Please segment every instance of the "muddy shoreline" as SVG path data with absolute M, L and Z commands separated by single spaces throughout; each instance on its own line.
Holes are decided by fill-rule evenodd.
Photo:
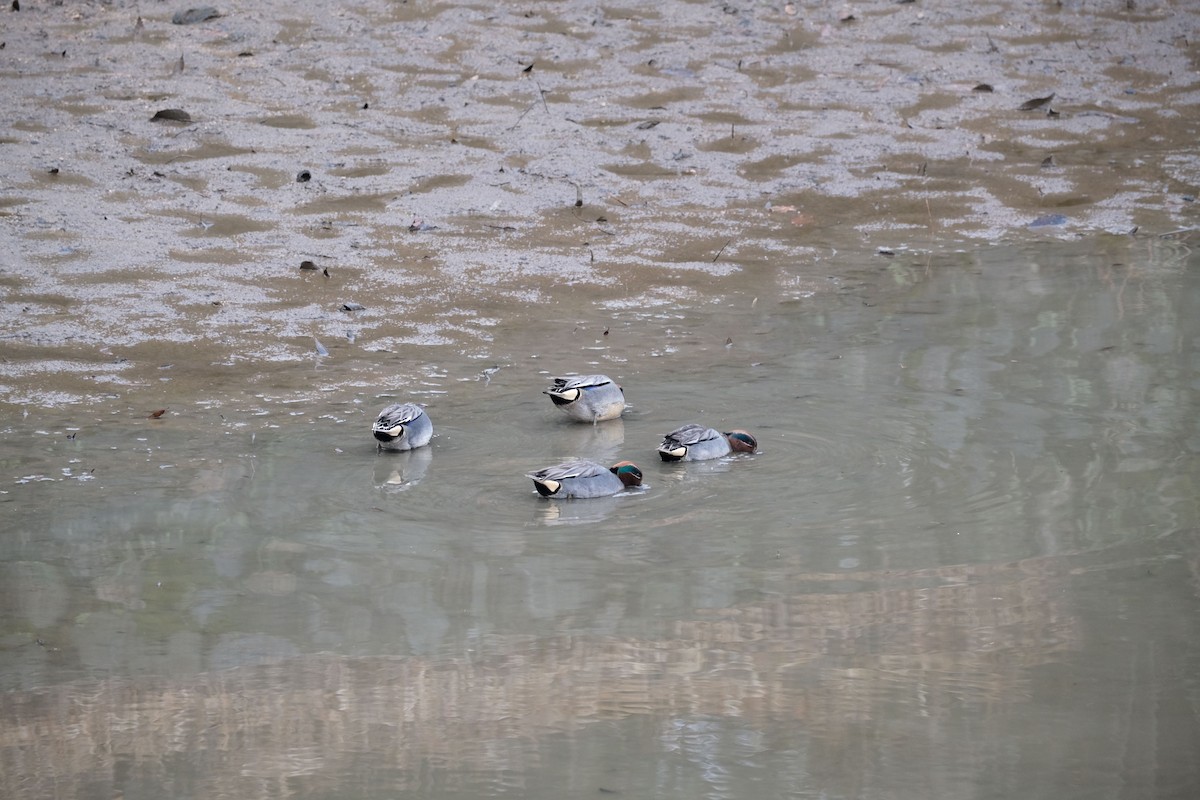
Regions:
M 352 367 L 329 378 L 364 385 L 381 357 L 415 376 L 445 348 L 480 362 L 506 357 L 497 329 L 611 325 L 613 310 L 702 303 L 713 295 L 738 296 L 740 274 L 775 280 L 778 300 L 801 298 L 878 274 L 878 259 L 935 259 L 965 249 L 1027 241 L 1160 236 L 1195 227 L 1200 169 L 1196 32 L 1200 10 L 1185 2 L 1014 2 L 730 3 L 478 4 L 366 1 L 322 12 L 279 2 L 221 4 L 219 17 L 186 26 L 171 23 L 184 3 L 27 3 L 4 16 L 0 65 L 7 116 L 0 133 L 0 402 L 11 407 L 106 402 L 190 375 L 193 388 L 224 382 L 271 387 L 290 365 L 312 363 L 317 343 Z M 152 121 L 161 109 L 183 109 L 191 121 Z M 283 382 L 297 393 L 313 383 L 307 374 Z

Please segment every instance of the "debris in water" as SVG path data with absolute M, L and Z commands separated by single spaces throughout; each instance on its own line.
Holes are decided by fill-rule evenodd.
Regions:
M 303 183 L 310 181 L 312 176 L 310 170 L 304 169 L 299 171 L 296 177 L 296 182 Z
M 725 242 L 712 259 L 712 263 L 716 263 L 716 262 L 731 243 L 733 239 L 730 239 Z
M 1054 98 L 1056 93 L 1052 93 L 1049 95 L 1044 97 L 1034 98 L 1026 101 L 1019 106 L 1019 110 L 1025 111 L 1039 108 L 1049 103 Z
M 994 91 L 993 86 L 987 83 L 979 83 L 973 87 L 972 91 L 990 93 Z
M 328 356 L 329 354 L 328 350 L 323 346 L 321 342 L 314 337 L 315 348 L 318 355 L 321 356 Z
M 640 123 L 636 125 L 636 129 L 641 130 L 648 130 L 653 128 L 660 124 L 660 121 L 656 120 L 651 120 Z
M 427 224 L 422 221 L 414 219 L 408 228 L 409 232 L 421 232 L 437 230 L 438 226 Z
M 300 265 L 300 270 L 310 270 L 314 271 L 318 268 L 313 261 L 309 260 L 303 260 Z
M 1054 155 L 1050 155 L 1043 159 L 1040 165 L 1043 168 L 1055 167 Z
M 196 24 L 205 21 L 222 16 L 216 8 L 209 6 L 191 8 L 176 12 L 172 17 L 172 23 L 178 25 L 183 25 Z
M 1048 214 L 1036 218 L 1026 227 L 1033 228 L 1064 225 L 1067 221 L 1067 216 L 1060 214 Z
M 360 311 L 365 310 L 365 306 L 355 302 L 346 302 L 342 304 L 341 309 L 345 311 Z
M 148 419 L 159 419 L 165 414 L 166 410 L 165 408 L 163 409 L 159 409 L 152 412 L 148 415 Z
M 887 256 L 895 256 L 895 250 L 891 248 L 882 246 L 877 249 L 876 253 L 880 255 Z
M 189 113 L 182 109 L 161 109 L 153 115 L 150 121 L 155 122 L 167 121 L 187 123 L 193 121 Z

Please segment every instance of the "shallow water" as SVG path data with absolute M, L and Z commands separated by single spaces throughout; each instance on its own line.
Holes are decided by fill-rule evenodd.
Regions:
M 247 390 L 202 368 L 164 373 L 171 410 L 151 421 L 133 392 L 106 403 L 9 413 L 0 438 L 0 770 L 17 797 L 295 796 L 556 797 L 609 793 L 643 797 L 1191 797 L 1200 784 L 1200 553 L 1198 545 L 1200 261 L 1180 244 L 1115 236 L 1073 245 L 1000 246 L 923 262 L 883 258 L 838 267 L 834 292 L 794 291 L 791 266 L 739 271 L 668 304 L 636 290 L 603 300 L 561 289 L 547 307 L 498 306 L 485 346 L 432 345 L 404 362 L 338 351 L 301 368 L 280 367 L 275 391 Z M 572 455 L 639 462 L 648 486 L 611 499 L 555 503 L 538 498 L 522 473 Z M 593 426 L 568 424 L 540 393 L 550 375 L 569 370 L 612 374 L 632 402 L 624 420 Z M 659 435 L 688 420 L 754 431 L 762 453 L 697 464 L 659 464 L 653 453 Z M 437 430 L 431 449 L 378 455 L 367 431 L 374 412 L 395 397 L 425 402 Z M 378 375 L 388 360 L 419 379 L 397 388 Z

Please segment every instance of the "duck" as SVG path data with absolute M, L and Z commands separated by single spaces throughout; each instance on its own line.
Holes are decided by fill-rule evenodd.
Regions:
M 622 388 L 606 375 L 592 375 L 568 377 L 554 377 L 552 386 L 543 392 L 551 398 L 555 406 L 563 411 L 573 420 L 593 423 L 619 418 L 625 409 L 626 404 Z
M 725 432 L 691 422 L 667 434 L 658 448 L 658 453 L 664 462 L 709 460 L 727 455 L 732 452 L 753 453 L 757 451 L 757 439 L 745 430 L 736 430 Z
M 412 403 L 391 404 L 380 412 L 372 427 L 372 434 L 377 441 L 379 450 L 405 451 L 428 445 L 433 435 L 433 428 L 430 418 L 419 405 Z
M 543 497 L 556 499 L 605 497 L 617 494 L 628 488 L 641 485 L 643 477 L 641 470 L 632 462 L 622 461 L 610 467 L 588 460 L 575 460 L 544 468 L 525 475 L 533 481 L 537 492 Z

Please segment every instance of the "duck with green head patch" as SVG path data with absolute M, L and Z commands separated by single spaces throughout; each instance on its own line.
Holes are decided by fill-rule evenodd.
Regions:
M 642 471 L 632 462 L 622 461 L 609 468 L 593 461 L 577 460 L 548 467 L 526 475 L 533 480 L 537 492 L 542 496 L 555 499 L 604 497 L 620 493 L 627 488 L 642 485 Z
M 622 388 L 606 375 L 595 375 L 552 378 L 553 385 L 544 392 L 556 406 L 574 420 L 592 423 L 619 418 L 626 407 L 624 394 Z
M 372 434 L 377 441 L 379 450 L 405 451 L 424 446 L 430 442 L 433 432 L 433 426 L 427 414 L 419 405 L 413 403 L 391 404 L 381 411 L 372 427 Z
M 753 453 L 757 451 L 757 440 L 750 434 L 742 429 L 723 433 L 716 429 L 692 423 L 685 425 L 667 434 L 658 448 L 658 453 L 664 462 L 683 461 L 697 461 L 718 458 L 734 452 Z

